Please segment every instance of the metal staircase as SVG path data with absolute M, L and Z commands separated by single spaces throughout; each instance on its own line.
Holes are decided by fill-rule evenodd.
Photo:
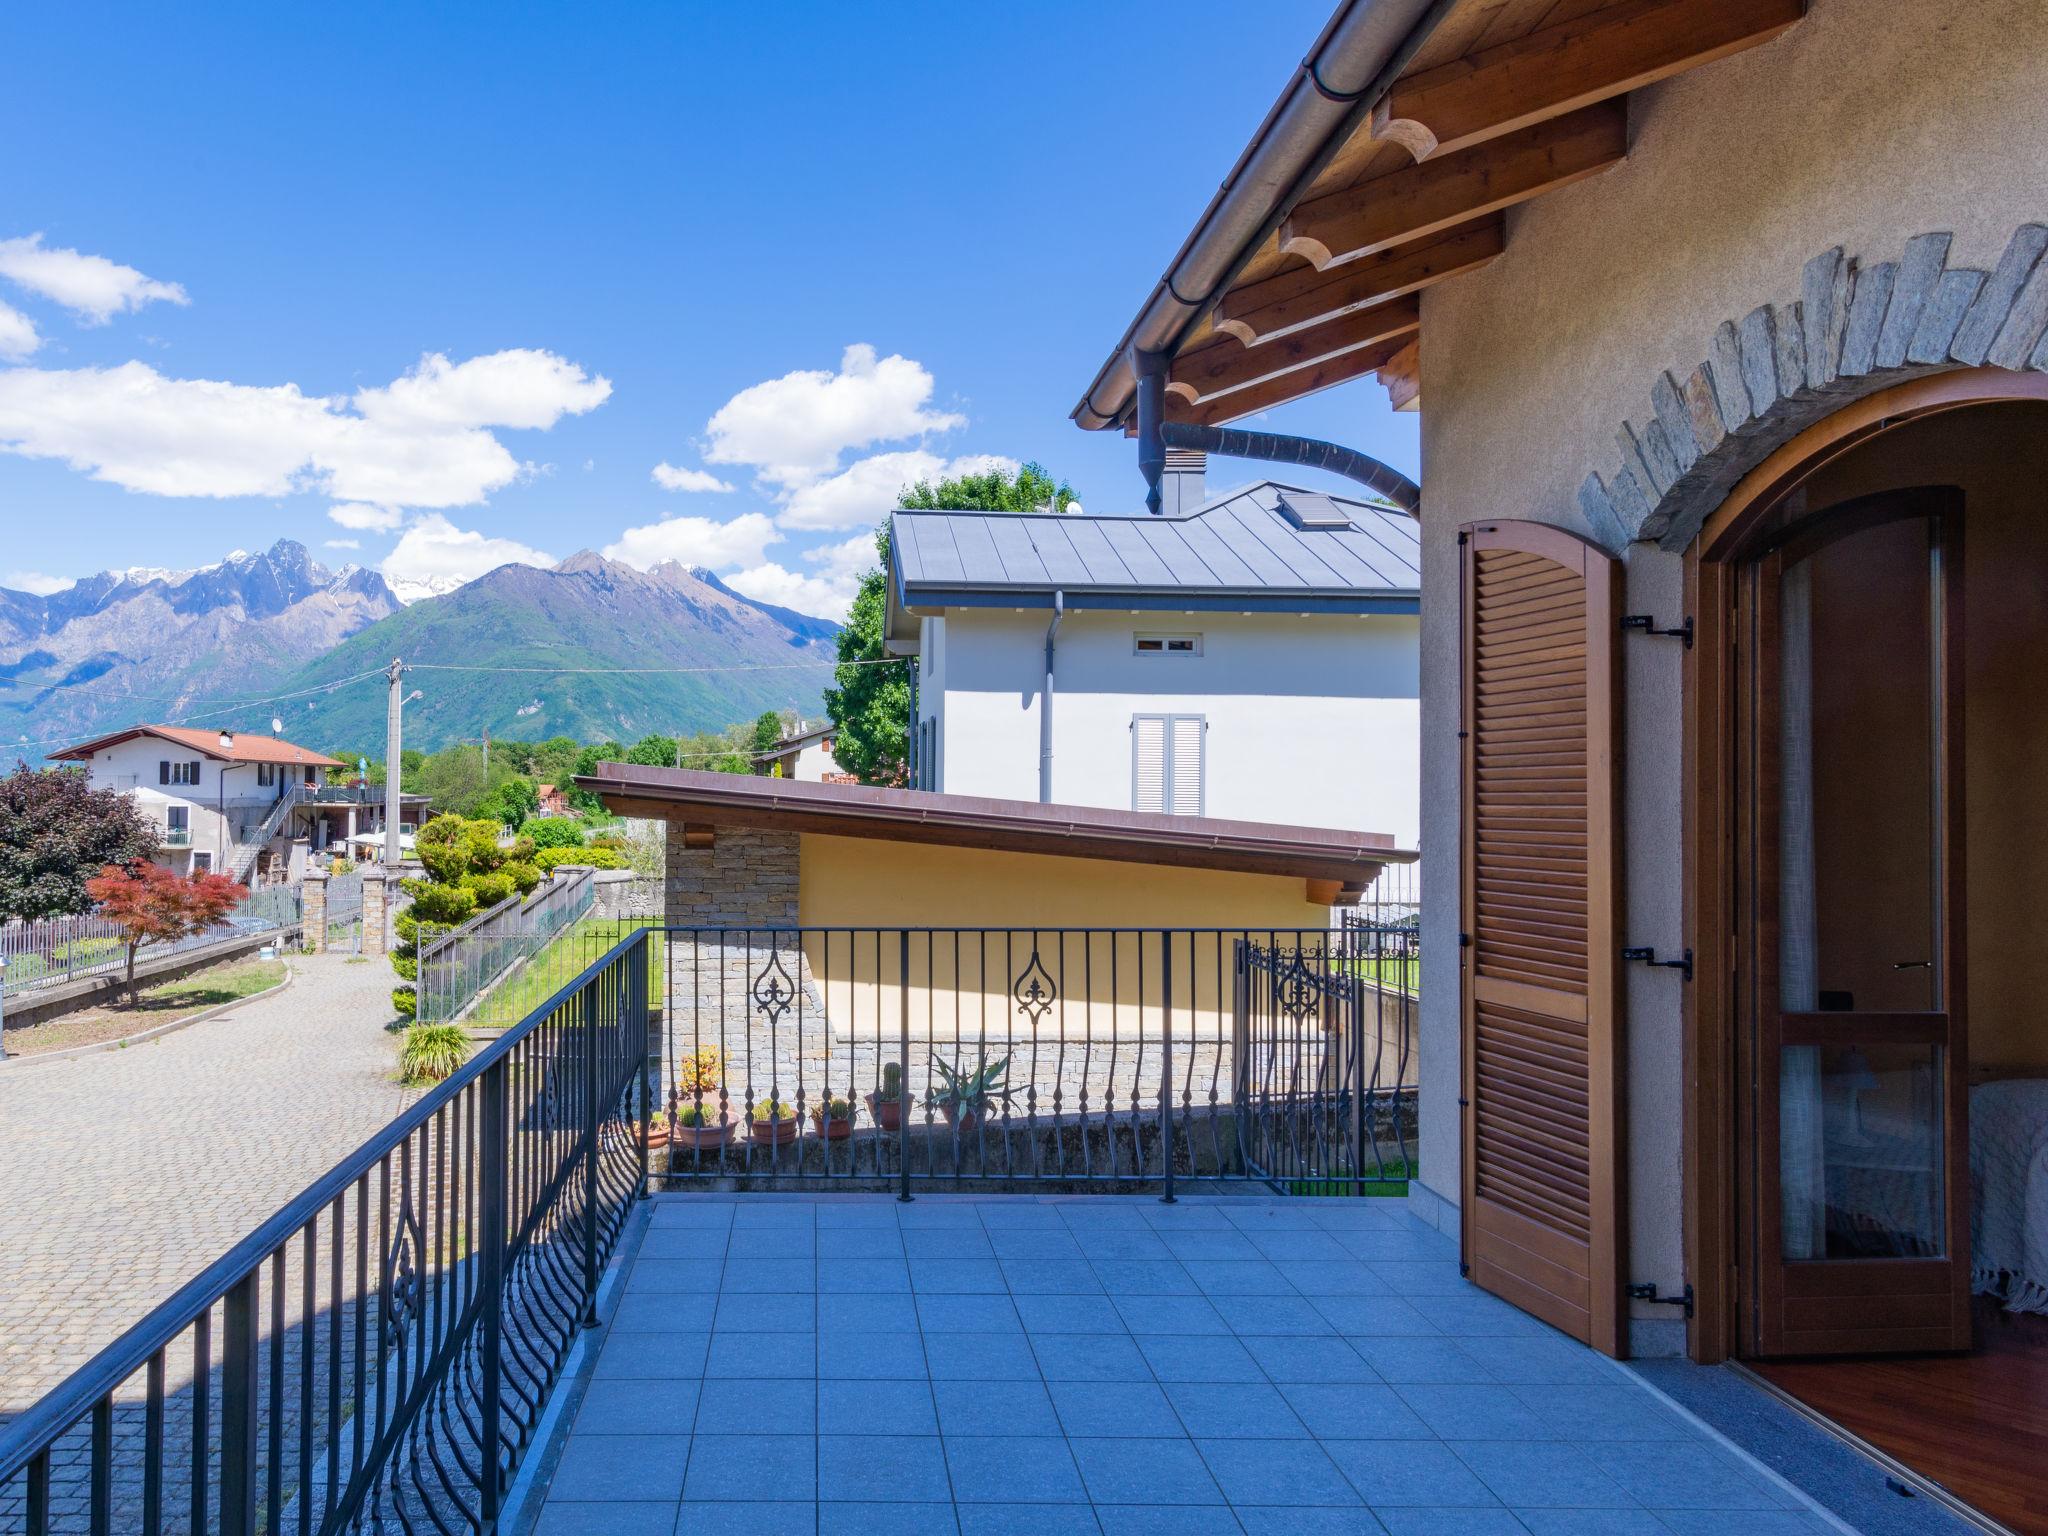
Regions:
M 276 835 L 303 797 L 303 786 L 294 784 L 278 796 L 261 822 L 252 827 L 246 824 L 236 824 L 227 854 L 228 874 L 238 882 L 247 884 L 260 853 Z

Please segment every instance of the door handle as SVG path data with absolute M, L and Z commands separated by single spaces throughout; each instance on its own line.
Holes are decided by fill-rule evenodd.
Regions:
M 1932 969 L 1932 960 L 1918 960 L 1912 961 L 1894 962 L 1892 968 L 1896 971 L 1902 971 L 1916 969 Z

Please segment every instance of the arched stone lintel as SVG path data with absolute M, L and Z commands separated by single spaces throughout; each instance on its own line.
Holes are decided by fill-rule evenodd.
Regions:
M 1580 507 L 1596 538 L 1616 552 L 1635 541 L 1654 541 L 1669 551 L 1683 550 L 1733 486 L 1776 448 L 1848 403 L 1900 382 L 1956 368 L 1987 366 L 2048 372 L 2048 225 L 2020 225 L 1992 272 L 1946 266 L 1953 237 L 1944 231 L 1909 238 L 1899 258 L 1866 264 L 1837 247 L 1812 258 L 1803 267 L 1798 300 L 1766 304 L 1716 327 L 1706 357 L 1684 378 L 1666 371 L 1651 383 L 1648 413 L 1617 430 L 1618 466 L 1588 476 L 1579 490 Z

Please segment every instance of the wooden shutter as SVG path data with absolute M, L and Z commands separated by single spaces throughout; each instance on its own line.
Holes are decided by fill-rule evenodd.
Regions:
M 1469 525 L 1461 532 L 1463 649 L 1463 1248 L 1470 1276 L 1478 1284 L 1597 1348 L 1618 1355 L 1624 1345 L 1622 1144 L 1617 847 L 1615 835 L 1619 563 L 1573 534 L 1545 525 L 1508 521 Z
M 1178 715 L 1170 717 L 1169 769 L 1171 790 L 1167 806 L 1174 814 L 1199 816 L 1203 811 L 1204 741 L 1205 722 L 1202 716 Z
M 159 782 L 161 786 L 170 784 L 171 768 L 170 760 L 160 760 L 160 775 Z
M 1133 718 L 1134 777 L 1133 782 L 1133 808 L 1138 811 L 1165 811 L 1166 723 L 1164 716 L 1140 715 Z

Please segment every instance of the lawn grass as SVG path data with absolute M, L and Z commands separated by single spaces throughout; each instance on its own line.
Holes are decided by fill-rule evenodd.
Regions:
M 143 987 L 139 998 L 75 1009 L 31 1026 L 7 1029 L 7 1049 L 10 1054 L 31 1055 L 124 1038 L 268 990 L 285 980 L 286 967 L 283 961 L 246 959 L 227 962 L 182 978 Z
M 630 933 L 638 929 L 655 929 L 649 941 L 651 975 L 650 1006 L 660 1007 L 665 992 L 665 941 L 660 918 L 584 919 L 564 931 L 489 994 L 463 1022 L 484 1027 L 509 1027 L 525 1018 Z
M 1405 1197 L 1409 1191 L 1409 1180 L 1419 1172 L 1412 1161 L 1388 1156 L 1380 1166 L 1381 1177 L 1370 1177 L 1360 1181 L 1345 1179 L 1297 1179 L 1287 1181 L 1287 1194 L 1295 1196 L 1350 1197 L 1360 1195 L 1371 1197 Z

